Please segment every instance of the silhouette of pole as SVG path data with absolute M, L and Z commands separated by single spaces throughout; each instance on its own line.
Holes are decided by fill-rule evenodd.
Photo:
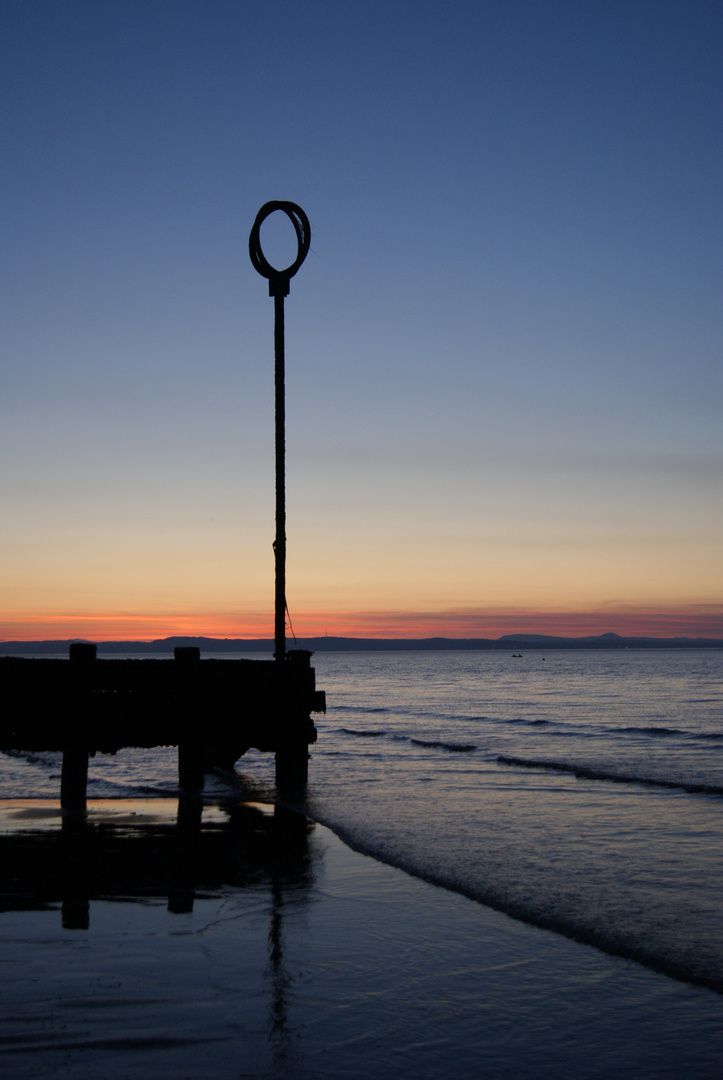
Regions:
M 276 529 L 274 545 L 275 559 L 275 657 L 283 659 L 285 654 L 286 587 L 286 519 L 285 494 L 285 345 L 284 322 L 284 296 L 277 293 L 274 297 L 274 344 L 275 366 L 275 491 L 276 495 L 275 518 Z
M 296 274 L 308 253 L 310 241 L 310 226 L 305 213 L 298 205 L 285 201 L 269 201 L 259 210 L 249 237 L 249 253 L 254 268 L 269 281 L 269 294 L 274 300 L 275 412 L 275 462 L 276 528 L 274 544 L 275 562 L 275 596 L 274 655 L 277 661 L 285 660 L 286 592 L 286 519 L 285 496 L 285 363 L 284 298 L 289 294 L 290 278 Z M 260 241 L 260 229 L 263 222 L 269 215 L 278 210 L 286 214 L 294 226 L 298 247 L 297 257 L 289 267 L 280 271 L 270 265 L 263 254 Z

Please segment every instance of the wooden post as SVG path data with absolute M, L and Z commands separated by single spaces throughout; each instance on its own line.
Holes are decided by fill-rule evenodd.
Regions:
M 196 696 L 190 686 L 188 692 L 187 709 L 181 718 L 182 732 L 178 746 L 179 797 L 177 814 L 175 859 L 168 900 L 168 910 L 173 913 L 190 913 L 193 909 L 195 894 L 196 867 L 203 806 L 201 793 L 204 786 L 204 755 L 201 740 L 192 732 L 198 718 L 195 714 Z M 192 646 L 174 647 L 174 660 L 177 667 L 182 667 L 189 677 L 189 682 L 193 681 L 193 669 L 200 661 L 200 648 Z
M 287 652 L 281 684 L 281 693 L 278 705 L 279 710 L 275 759 L 275 775 L 277 791 L 284 797 L 293 799 L 303 798 L 308 778 L 309 745 L 316 741 L 316 730 L 307 711 L 310 697 L 314 695 L 314 674 L 310 667 L 311 651 L 298 649 Z
M 200 660 L 200 648 L 193 646 L 180 646 L 174 648 L 174 660 L 181 663 L 194 663 Z
M 277 750 L 275 756 L 275 780 L 277 790 L 282 797 L 295 798 L 300 798 L 304 796 L 308 779 L 308 769 L 309 755 L 307 743 L 300 743 L 296 745 L 287 745 L 282 749 Z
M 61 774 L 61 813 L 63 817 L 83 818 L 87 810 L 87 794 L 88 748 L 87 743 L 81 736 L 64 745 Z M 69 663 L 73 665 L 73 672 L 80 687 L 80 693 L 77 697 L 77 708 L 84 709 L 84 694 L 82 668 L 96 660 L 96 645 L 89 643 L 76 643 L 69 646 Z
M 181 718 L 182 732 L 178 745 L 178 763 L 179 789 L 186 793 L 200 793 L 204 786 L 204 758 L 201 740 L 192 732 L 198 717 L 187 713 Z M 175 647 L 174 652 L 174 660 L 177 666 L 187 668 L 200 662 L 200 648 L 191 647 Z M 193 694 L 188 704 L 191 710 L 194 706 Z
M 179 787 L 182 792 L 201 792 L 204 786 L 204 764 L 202 748 L 198 741 L 186 738 L 178 746 L 178 763 Z
M 85 815 L 87 808 L 87 788 L 88 754 L 87 746 L 77 744 L 64 746 L 61 775 L 61 811 L 63 816 L 70 815 Z

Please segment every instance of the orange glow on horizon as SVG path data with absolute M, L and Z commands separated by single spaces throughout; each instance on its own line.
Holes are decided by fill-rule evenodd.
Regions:
M 574 637 L 599 635 L 611 631 L 623 636 L 723 638 L 723 608 L 715 603 L 672 606 L 602 606 L 596 611 L 570 611 L 515 609 L 466 609 L 431 612 L 387 611 L 337 611 L 292 613 L 292 629 L 287 626 L 289 638 L 331 637 L 410 639 L 437 637 L 495 639 L 507 634 L 527 633 Z M 149 641 L 174 636 L 244 639 L 273 638 L 273 616 L 271 611 L 233 614 L 214 612 L 98 612 L 6 613 L 0 620 L 0 641 L 66 640 L 76 638 L 100 641 Z

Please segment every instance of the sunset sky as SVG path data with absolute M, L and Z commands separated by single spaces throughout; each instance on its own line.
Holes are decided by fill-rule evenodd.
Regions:
M 273 633 L 273 303 L 248 258 L 248 235 L 259 207 L 270 198 L 299 202 L 311 221 L 311 251 L 287 299 L 288 603 L 296 635 L 495 637 L 510 632 L 723 635 L 723 559 L 721 555 L 721 76 L 723 56 L 720 3 L 707 0 L 5 0 L 0 6 L 2 272 L 0 638 L 155 638 L 173 634 L 269 638 Z M 261 233 L 271 259 L 291 252 L 291 227 L 275 215 Z

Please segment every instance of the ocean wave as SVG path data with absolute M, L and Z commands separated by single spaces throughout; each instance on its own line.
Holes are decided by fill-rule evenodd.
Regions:
M 358 705 L 354 705 L 334 704 L 334 712 L 352 712 L 356 714 L 390 713 L 395 711 L 393 708 L 384 706 L 374 706 L 366 707 Z
M 49 752 L 27 751 L 11 749 L 6 749 L 1 751 L 5 756 L 22 760 L 30 764 L 39 765 L 45 768 L 53 769 L 57 769 L 61 762 L 62 756 L 61 752 Z
M 119 799 L 151 797 L 156 798 L 178 798 L 178 788 L 175 781 L 160 782 L 156 784 L 140 782 L 134 783 L 105 776 L 88 776 L 88 786 L 94 785 L 98 788 L 102 789 L 102 793 L 96 791 L 92 797 L 97 798 L 101 797 Z
M 414 745 L 425 748 L 438 749 L 442 749 L 452 752 L 472 752 L 479 748 L 473 744 L 462 744 L 440 741 L 431 741 L 412 738 L 409 741 Z
M 568 774 L 584 779 L 600 780 L 618 783 L 632 783 L 668 789 L 682 790 L 690 794 L 723 795 L 723 786 L 701 783 L 693 783 L 680 780 L 672 780 L 611 772 L 580 765 L 554 761 L 529 759 L 500 755 L 495 759 L 501 764 L 526 768 L 551 770 Z
M 628 726 L 610 729 L 613 731 L 619 733 L 647 734 L 661 736 L 685 735 L 688 733 L 681 729 L 655 725 L 647 726 Z
M 462 895 L 529 925 L 558 933 L 568 938 L 599 949 L 607 954 L 628 959 L 683 982 L 704 987 L 723 995 L 723 976 L 692 956 L 688 959 L 647 947 L 644 941 L 627 940 L 605 928 L 581 924 L 578 919 L 566 917 L 554 903 L 546 906 L 515 898 L 503 889 L 491 884 L 471 883 L 465 876 L 431 865 L 412 853 L 391 849 L 376 837 L 335 821 L 327 815 L 307 808 L 308 816 L 329 828 L 352 849 L 402 870 L 420 879 Z
M 363 738 L 376 738 L 386 736 L 387 732 L 382 730 L 364 731 L 342 727 L 338 730 L 340 733 Z
M 515 718 L 513 719 L 509 719 L 502 721 L 502 723 L 519 725 L 523 724 L 529 726 L 547 726 L 552 722 L 544 719 L 536 719 L 530 720 L 523 718 Z
M 370 709 L 359 705 L 334 704 L 334 712 L 343 712 L 350 711 L 356 713 L 363 713 L 376 711 L 374 709 Z M 384 709 L 381 711 L 389 711 Z

